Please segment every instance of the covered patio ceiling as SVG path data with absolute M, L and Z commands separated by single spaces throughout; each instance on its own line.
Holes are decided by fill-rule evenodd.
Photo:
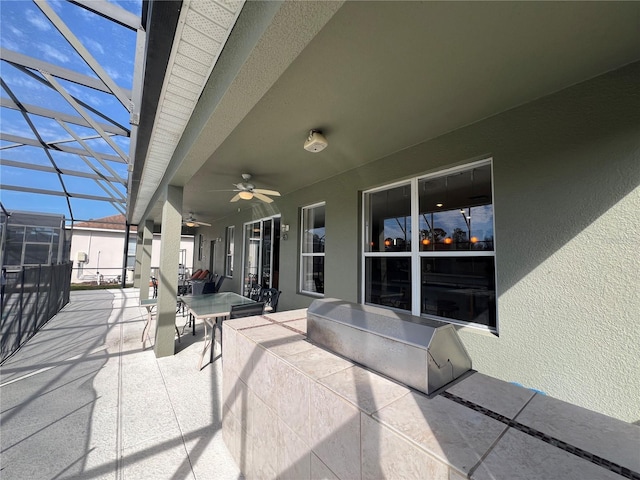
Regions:
M 186 119 L 184 132 L 174 137 L 151 134 L 160 128 L 159 118 L 153 115 L 153 129 L 138 139 L 132 186 L 129 192 L 128 221 L 134 225 L 148 218 L 159 224 L 165 185 L 184 186 L 183 213 L 194 212 L 199 220 L 211 222 L 260 203 L 257 199 L 230 204 L 232 184 L 240 182 L 242 173 L 251 173 L 256 187 L 279 190 L 283 195 L 515 107 L 640 59 L 640 3 L 632 2 L 246 2 L 243 7 L 196 103 L 181 112 Z M 190 44 L 183 30 L 190 5 L 186 1 L 174 20 L 178 24 L 161 93 L 155 97 L 159 111 L 176 99 L 168 88 L 176 55 Z M 310 129 L 322 129 L 330 145 L 320 153 L 308 153 L 302 145 Z M 155 100 L 145 85 L 141 123 L 144 118 L 145 101 L 150 106 Z M 171 153 L 163 159 L 150 153 L 159 144 Z

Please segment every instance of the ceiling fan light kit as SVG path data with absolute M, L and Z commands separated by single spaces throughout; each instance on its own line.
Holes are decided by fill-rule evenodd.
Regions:
M 304 149 L 308 151 L 313 153 L 317 153 L 323 150 L 328 146 L 328 142 L 320 130 L 311 130 L 308 137 L 304 143 Z
M 193 213 L 189 213 L 188 217 L 187 218 L 183 220 L 183 224 L 188 227 L 192 228 L 202 226 L 211 226 L 211 224 L 205 222 L 197 221 Z
M 252 177 L 251 174 L 242 174 L 243 182 L 234 185 L 235 189 L 233 191 L 238 193 L 231 198 L 230 202 L 236 202 L 241 199 L 244 200 L 252 200 L 254 197 L 266 203 L 271 203 L 274 201 L 268 196 L 280 196 L 280 192 L 273 190 L 269 190 L 256 188 L 250 181 Z

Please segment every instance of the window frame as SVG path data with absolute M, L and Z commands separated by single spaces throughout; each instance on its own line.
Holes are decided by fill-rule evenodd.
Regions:
M 230 225 L 225 228 L 225 257 L 224 272 L 224 276 L 228 278 L 233 278 L 234 263 L 235 243 L 235 225 Z
M 420 205 L 419 186 L 420 182 L 426 179 L 442 177 L 488 165 L 491 177 L 491 204 L 494 208 L 494 189 L 493 158 L 489 157 L 481 160 L 435 171 L 427 174 L 397 181 L 363 191 L 361 197 L 362 239 L 361 244 L 360 293 L 361 303 L 386 308 L 394 308 L 366 302 L 367 286 L 367 265 L 368 259 L 377 257 L 388 258 L 398 257 L 409 258 L 411 285 L 411 304 L 409 312 L 413 315 L 437 320 L 498 334 L 499 329 L 496 255 L 495 214 L 495 209 L 493 209 L 492 227 L 493 231 L 493 250 L 476 250 L 420 251 L 420 224 L 419 217 Z M 495 327 L 467 321 L 422 313 L 421 306 L 421 264 L 423 258 L 437 258 L 440 257 L 494 257 L 495 313 Z M 411 250 L 390 252 L 376 251 L 370 251 L 371 233 L 368 215 L 369 203 L 366 196 L 404 186 L 410 186 L 411 204 L 410 216 L 411 220 Z M 406 313 L 408 310 L 400 310 Z
M 312 291 L 305 289 L 305 260 L 312 258 L 323 257 L 323 270 L 322 274 L 323 278 L 323 286 L 325 279 L 324 265 L 325 251 L 319 252 L 305 252 L 304 243 L 305 245 L 305 212 L 320 207 L 324 208 L 325 216 L 324 228 L 325 230 L 325 249 L 326 247 L 326 202 L 324 201 L 301 207 L 300 212 L 300 259 L 298 273 L 299 280 L 298 283 L 298 291 L 302 294 L 320 298 L 325 296 L 324 290 L 323 292 Z

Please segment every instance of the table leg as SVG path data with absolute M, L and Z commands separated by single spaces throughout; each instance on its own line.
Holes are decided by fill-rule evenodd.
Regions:
M 203 322 L 204 326 L 204 345 L 203 349 L 198 366 L 198 370 L 201 370 L 202 366 L 203 359 L 204 359 L 208 349 L 210 348 L 213 353 L 213 342 L 215 338 L 215 322 L 213 325 L 211 336 L 208 331 L 208 319 L 205 318 Z
M 147 319 L 145 325 L 143 329 L 141 341 L 142 341 L 142 347 L 144 350 L 145 346 L 146 339 L 149 335 L 149 332 L 152 319 L 152 313 L 153 307 L 151 306 L 146 306 L 147 312 Z M 150 338 L 149 336 L 149 341 L 151 341 Z

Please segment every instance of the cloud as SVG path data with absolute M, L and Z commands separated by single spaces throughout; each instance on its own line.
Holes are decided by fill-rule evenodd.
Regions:
M 48 20 L 42 17 L 39 13 L 32 9 L 27 9 L 25 12 L 27 19 L 27 21 L 33 25 L 38 29 L 42 31 L 47 31 L 51 29 L 51 25 Z
M 41 43 L 38 46 L 45 56 L 50 59 L 56 60 L 63 63 L 70 63 L 70 58 L 66 55 L 57 49 L 48 44 Z
M 20 52 L 21 50 L 20 46 L 15 42 L 11 40 L 3 38 L 2 39 L 2 46 L 8 50 L 10 50 L 16 52 Z
M 19 75 L 15 74 L 11 75 L 6 75 L 6 69 L 3 69 L 3 78 L 10 87 L 10 88 L 15 89 L 23 88 L 28 89 L 31 91 L 37 90 L 42 91 L 49 91 L 49 88 L 37 81 L 31 78 L 21 74 Z
M 13 25 L 11 25 L 8 27 L 11 32 L 18 37 L 22 37 L 24 36 L 24 32 Z
M 82 41 L 87 48 L 93 52 L 97 52 L 101 54 L 105 53 L 104 49 L 101 43 L 97 41 L 87 37 L 83 37 Z
M 104 69 L 113 80 L 117 80 L 122 77 L 121 76 L 119 72 L 114 68 L 107 66 L 103 66 Z
M 20 137 L 32 139 L 36 138 L 31 128 L 26 125 L 23 126 L 11 124 L 5 126 L 4 124 L 3 125 L 3 133 L 10 135 L 14 135 Z M 8 122 L 3 122 L 3 123 L 7 123 Z

